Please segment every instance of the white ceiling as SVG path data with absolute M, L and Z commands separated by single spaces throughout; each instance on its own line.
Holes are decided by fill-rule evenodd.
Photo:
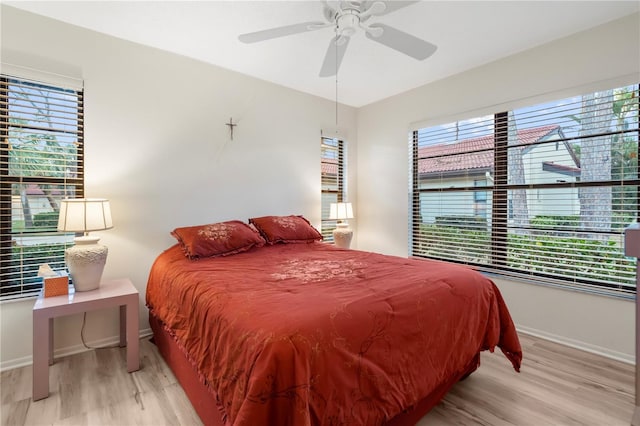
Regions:
M 124 39 L 183 55 L 335 101 L 336 81 L 334 77 L 320 78 L 318 74 L 334 30 L 328 28 L 253 44 L 244 44 L 238 41 L 239 34 L 308 21 L 323 21 L 323 3 L 319 1 L 6 1 L 8 5 Z M 383 16 L 371 18 L 368 23 L 381 22 L 438 45 L 435 55 L 423 61 L 418 61 L 368 39 L 360 32 L 352 37 L 338 75 L 338 98 L 341 103 L 357 107 L 379 100 L 542 44 L 604 23 L 638 11 L 640 1 L 421 1 Z

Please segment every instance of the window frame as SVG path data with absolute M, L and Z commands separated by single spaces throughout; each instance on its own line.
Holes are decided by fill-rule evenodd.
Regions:
M 335 194 L 336 198 L 336 202 L 345 202 L 346 198 L 346 183 L 345 179 L 346 173 L 346 153 L 345 155 L 346 143 L 341 139 L 322 136 L 321 139 L 321 231 L 323 237 L 323 241 L 329 243 L 333 242 L 333 236 L 332 232 L 337 226 L 337 220 L 328 218 L 330 207 L 325 201 L 326 195 L 331 195 Z M 335 164 L 337 169 L 336 176 L 336 183 L 337 189 L 325 189 L 324 173 L 322 171 L 324 164 Z M 336 163 L 326 161 L 323 150 L 325 145 L 325 140 L 331 140 L 336 141 L 337 147 L 332 150 L 336 152 Z
M 636 220 L 640 220 L 638 216 L 640 201 L 640 176 L 636 175 L 636 179 L 610 179 L 606 181 L 577 182 L 559 181 L 554 183 L 512 184 L 508 183 L 508 168 L 509 110 L 493 113 L 493 155 L 494 167 L 493 186 L 477 186 L 474 178 L 470 186 L 463 185 L 449 188 L 422 188 L 419 167 L 419 130 L 431 127 L 425 126 L 410 132 L 410 172 L 409 243 L 409 253 L 411 257 L 435 259 L 471 265 L 482 271 L 506 279 L 521 279 L 531 282 L 628 298 L 637 292 L 637 288 L 626 285 L 619 285 L 576 277 L 572 282 L 553 275 L 536 272 L 525 273 L 507 265 L 508 244 L 510 205 L 511 200 L 507 192 L 515 190 L 580 188 L 606 186 L 613 188 L 636 187 L 636 201 L 635 208 Z M 416 241 L 420 235 L 420 226 L 422 222 L 422 205 L 421 194 L 443 192 L 473 191 L 474 206 L 478 190 L 492 194 L 487 201 L 487 211 L 491 213 L 490 235 L 489 239 L 491 246 L 490 265 L 427 255 L 416 250 Z M 568 143 L 580 139 L 621 133 L 613 129 L 597 135 L 590 135 L 574 137 L 564 137 L 553 141 L 557 144 Z M 640 123 L 637 128 L 626 131 L 622 133 L 637 133 L 637 139 L 640 141 Z M 635 83 L 621 87 L 632 86 L 637 95 L 640 91 L 640 84 Z M 635 106 L 640 117 L 640 101 L 636 97 Z M 637 144 L 636 158 L 640 157 L 640 142 Z M 584 94 L 598 92 L 591 90 Z
M 84 89 L 76 87 L 69 87 L 3 73 L 0 77 L 0 102 L 2 106 L 0 114 L 0 228 L 0 264 L 2 268 L 0 276 L 0 301 L 18 299 L 36 296 L 42 288 L 42 282 L 36 278 L 33 265 L 23 264 L 23 260 L 30 257 L 20 255 L 20 278 L 7 279 L 14 258 L 13 239 L 15 235 L 26 235 L 27 232 L 14 230 L 12 216 L 12 185 L 43 185 L 62 186 L 65 195 L 71 187 L 76 198 L 84 197 L 85 172 L 84 165 Z M 43 130 L 34 125 L 11 122 L 11 113 L 9 100 L 12 82 L 19 85 L 31 85 L 58 93 L 73 92 L 77 99 L 75 111 L 77 124 L 74 131 L 68 132 L 75 136 L 76 152 L 75 176 L 56 177 L 52 176 L 23 176 L 10 174 L 10 152 L 9 137 L 11 129 L 37 132 Z M 67 235 L 56 230 L 38 230 L 37 236 L 54 236 Z M 64 255 L 44 258 L 43 261 L 64 262 Z M 6 288 L 14 288 L 16 291 L 6 292 Z M 66 247 L 72 244 L 61 243 L 58 245 Z M 59 129 L 54 130 L 59 133 L 68 133 Z

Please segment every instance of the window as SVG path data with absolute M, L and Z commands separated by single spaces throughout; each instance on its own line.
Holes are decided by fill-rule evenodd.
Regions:
M 321 184 L 322 190 L 321 211 L 321 232 L 326 242 L 333 242 L 333 237 L 332 232 L 336 227 L 336 220 L 329 220 L 330 203 L 345 202 L 345 191 L 344 168 L 345 161 L 344 146 L 344 142 L 334 138 L 329 138 L 321 137 Z
M 73 244 L 73 235 L 57 233 L 57 225 L 60 199 L 67 197 L 83 197 L 83 92 L 2 75 L 0 79 L 0 231 L 0 297 L 4 299 L 29 296 L 41 289 L 41 280 L 36 277 L 39 264 L 47 263 L 55 270 L 64 269 L 64 249 Z
M 619 293 L 635 293 L 635 260 L 623 256 L 624 227 L 638 219 L 638 194 L 640 182 L 638 174 L 639 107 L 638 85 L 597 92 L 571 98 L 414 131 L 411 138 L 411 183 L 412 203 L 410 252 L 413 256 L 433 258 L 474 265 L 481 269 L 506 276 L 531 278 L 536 280 Z
M 487 191 L 473 191 L 474 199 L 474 216 L 485 217 L 486 219 L 487 197 Z M 486 180 L 480 180 L 476 179 L 474 182 L 474 187 L 483 187 L 487 185 Z

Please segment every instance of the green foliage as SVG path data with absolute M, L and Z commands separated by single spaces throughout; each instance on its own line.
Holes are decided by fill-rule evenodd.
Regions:
M 613 214 L 611 230 L 615 232 L 622 232 L 628 225 L 637 220 L 637 215 L 630 211 L 625 211 L 627 212 L 617 213 Z
M 77 147 L 73 144 L 59 142 L 55 135 L 41 134 L 23 134 L 15 132 L 9 132 L 11 147 L 9 151 L 9 174 L 17 176 L 60 177 L 64 177 L 68 168 L 75 167 L 77 154 Z M 12 123 L 20 120 L 11 119 Z
M 48 263 L 55 270 L 61 270 L 66 268 L 64 260 L 64 252 L 67 246 L 66 244 L 39 244 L 22 246 L 18 245 L 12 247 L 11 258 L 7 267 L 3 272 L 3 282 L 0 288 L 0 295 L 4 296 L 16 293 L 32 291 L 36 291 L 40 289 L 42 284 L 42 279 L 37 276 L 39 265 L 43 263 Z
M 33 219 L 33 224 L 35 228 L 40 231 L 45 230 L 57 229 L 58 220 L 59 216 L 59 212 L 45 212 L 36 214 Z
M 580 215 L 539 215 L 530 220 L 530 225 L 537 228 L 566 229 L 575 229 L 579 227 L 580 221 Z
M 574 234 L 574 230 L 580 229 L 580 215 L 540 215 L 530 219 L 530 225 L 538 230 L 533 231 L 534 234 L 549 234 L 549 230 L 557 231 L 553 235 L 563 235 L 563 230 L 565 235 Z M 615 232 L 620 232 L 628 225 L 637 219 L 631 210 L 619 212 L 614 211 L 611 222 L 611 230 Z M 626 188 L 631 191 L 633 188 Z
M 601 240 L 562 235 L 558 236 L 547 232 L 543 234 L 507 234 L 507 267 L 515 269 L 560 278 L 570 276 L 580 281 L 605 282 L 612 276 L 618 285 L 635 285 L 635 262 L 625 257 L 622 249 L 617 242 L 609 240 Z M 416 254 L 474 264 L 491 265 L 491 237 L 488 231 L 472 230 L 432 224 L 422 224 L 417 239 Z M 534 219 L 540 225 L 554 227 L 563 224 L 575 223 L 579 218 L 572 216 L 544 216 Z
M 554 276 L 565 276 L 569 273 L 579 280 L 601 282 L 606 281 L 608 277 L 615 277 L 617 284 L 635 285 L 635 262 L 624 257 L 622 249 L 615 241 L 569 237 L 559 238 L 546 235 L 515 235 L 509 235 L 508 266 L 520 270 Z
M 487 232 L 486 227 L 482 230 L 472 230 L 459 227 L 422 224 L 420 227 L 420 235 L 417 239 L 418 243 L 418 253 L 438 258 L 445 258 L 458 261 L 472 263 L 488 263 L 490 252 L 490 234 Z
M 487 222 L 485 218 L 476 216 L 460 215 L 450 215 L 446 216 L 439 216 L 435 218 L 436 225 L 460 228 L 466 229 L 485 230 L 487 229 Z
M 12 229 L 11 227 L 12 232 L 20 232 L 24 231 L 25 225 L 25 221 L 21 219 L 22 220 L 14 220 L 16 219 L 12 220 Z

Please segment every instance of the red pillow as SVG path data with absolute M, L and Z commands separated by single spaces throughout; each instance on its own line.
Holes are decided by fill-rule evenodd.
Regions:
M 266 240 L 268 244 L 283 243 L 308 243 L 323 240 L 322 236 L 303 216 L 290 215 L 292 216 L 267 216 L 249 219 L 249 223 L 254 225 Z
M 264 239 L 254 230 L 246 224 L 240 221 L 235 220 L 231 221 L 188 227 L 177 228 L 170 234 L 177 239 L 185 253 L 185 255 L 191 259 L 195 259 L 207 257 L 224 256 L 246 251 L 254 247 L 259 247 L 265 244 Z

